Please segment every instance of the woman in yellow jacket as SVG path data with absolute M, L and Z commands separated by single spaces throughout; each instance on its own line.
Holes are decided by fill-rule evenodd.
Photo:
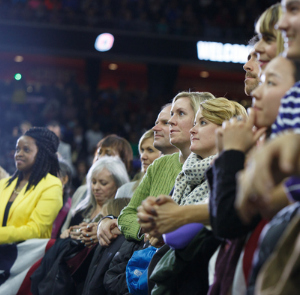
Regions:
M 58 213 L 62 206 L 62 185 L 60 181 L 56 176 L 59 170 L 59 166 L 56 154 L 59 140 L 55 134 L 46 128 L 38 127 L 30 129 L 22 136 L 18 140 L 16 146 L 15 158 L 16 172 L 9 178 L 2 179 L 0 182 L 0 244 L 13 243 L 35 238 L 51 238 L 52 225 Z

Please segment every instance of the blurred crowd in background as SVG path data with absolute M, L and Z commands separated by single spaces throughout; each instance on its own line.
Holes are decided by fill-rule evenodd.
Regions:
M 170 101 L 172 97 L 149 97 L 148 91 L 136 90 L 127 90 L 125 85 L 121 85 L 116 89 L 98 89 L 95 94 L 87 84 L 79 84 L 71 77 L 69 82 L 57 84 L 42 84 L 37 87 L 27 84 L 25 80 L 0 81 L 0 165 L 11 174 L 15 170 L 13 157 L 16 139 L 31 126 L 45 126 L 50 122 L 54 120 L 59 123 L 61 130 L 61 140 L 71 146 L 71 159 L 74 169 L 74 186 L 76 187 L 82 183 L 89 167 L 90 167 L 97 142 L 107 134 L 116 134 L 126 138 L 132 146 L 136 161 L 134 173 L 140 167 L 138 153 L 138 140 L 143 133 L 153 126 L 158 112 L 161 106 Z M 182 36 L 200 36 L 210 38 L 231 38 L 238 39 L 243 42 L 253 35 L 253 15 L 258 15 L 273 1 L 265 0 L 250 0 L 246 2 L 235 0 L 107 0 L 100 1 L 83 0 L 0 0 L 0 20 L 49 24 L 64 26 L 77 26 L 91 28 L 96 28 L 100 27 L 114 29 L 157 34 L 168 34 Z M 233 19 L 231 15 L 239 16 Z
M 0 3 L 0 19 L 42 23 L 49 24 L 73 26 L 98 27 L 147 33 L 170 34 L 180 36 L 200 36 L 210 38 L 228 38 L 239 39 L 244 41 L 249 39 L 253 33 L 253 15 L 258 15 L 267 7 L 273 3 L 273 1 L 267 0 L 250 0 L 246 2 L 235 0 L 104 0 L 100 1 L 86 0 L 14 0 L 8 1 L 2 0 Z M 230 17 L 236 14 L 236 18 Z

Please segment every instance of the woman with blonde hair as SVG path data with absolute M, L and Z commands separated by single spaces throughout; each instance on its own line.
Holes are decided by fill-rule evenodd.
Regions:
M 280 30 L 275 29 L 275 26 L 279 20 L 282 14 L 282 9 L 280 3 L 278 3 L 271 6 L 265 10 L 258 20 L 256 24 L 255 29 L 259 37 L 259 41 L 254 45 L 255 52 L 259 53 L 259 63 L 262 70 L 264 70 L 267 64 L 275 57 L 282 53 L 284 49 L 284 41 Z
M 153 161 L 161 156 L 161 152 L 155 148 L 153 144 L 154 142 L 154 132 L 151 128 L 143 134 L 139 141 L 139 151 L 141 163 L 141 172 L 137 173 L 131 182 L 125 184 L 119 188 L 116 194 L 116 198 L 131 198 L 135 190 L 138 186 L 142 178 L 146 172 L 148 167 Z

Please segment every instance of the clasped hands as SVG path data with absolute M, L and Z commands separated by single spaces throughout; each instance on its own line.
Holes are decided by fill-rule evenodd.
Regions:
M 170 232 L 176 229 L 180 226 L 179 221 L 179 205 L 169 196 L 163 195 L 157 196 L 157 198 L 150 196 L 144 200 L 137 210 L 138 222 L 140 223 L 142 232 L 150 234 L 150 243 L 152 238 L 156 238 L 161 240 L 162 234 Z
M 75 226 L 72 226 L 68 229 L 63 232 L 60 237 L 65 238 L 69 237 L 73 239 L 80 240 L 86 247 L 90 247 L 97 243 L 98 243 L 97 234 L 97 223 L 88 223 L 84 222 L 80 224 Z

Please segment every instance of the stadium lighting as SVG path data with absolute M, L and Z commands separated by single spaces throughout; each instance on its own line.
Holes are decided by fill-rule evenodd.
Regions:
M 18 81 L 22 79 L 22 75 L 20 73 L 16 73 L 14 76 L 14 79 Z
M 94 45 L 96 50 L 102 52 L 108 51 L 112 48 L 114 41 L 114 37 L 112 34 L 108 33 L 104 33 L 97 36 L 97 37 L 95 41 L 95 45 Z

